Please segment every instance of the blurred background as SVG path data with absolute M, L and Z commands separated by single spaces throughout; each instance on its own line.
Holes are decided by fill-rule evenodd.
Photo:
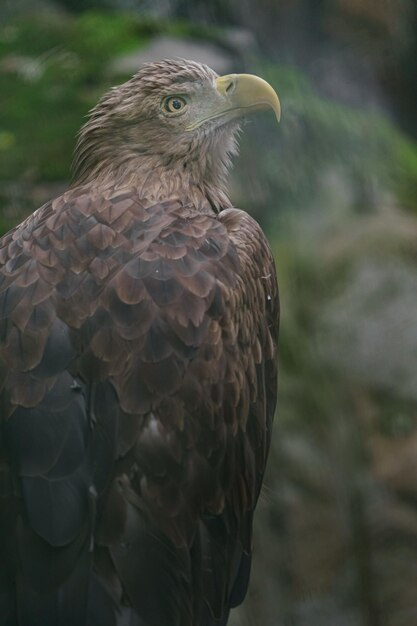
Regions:
M 272 114 L 258 115 L 247 122 L 231 183 L 234 204 L 249 211 L 265 228 L 277 259 L 282 303 L 279 404 L 266 483 L 256 515 L 255 554 L 252 582 L 246 603 L 232 614 L 231 626 L 417 626 L 417 52 L 417 2 L 407 0 L 0 0 L 0 229 L 2 233 L 67 186 L 75 136 L 88 110 L 107 88 L 130 77 L 144 61 L 179 56 L 205 62 L 221 73 L 244 71 L 263 75 L 276 89 L 282 101 L 282 122 L 278 128 Z

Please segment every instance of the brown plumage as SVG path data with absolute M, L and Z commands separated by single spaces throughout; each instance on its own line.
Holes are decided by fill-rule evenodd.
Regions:
M 279 114 L 277 95 L 260 79 L 240 74 L 219 78 L 209 68 L 189 61 L 165 61 L 144 66 L 130 81 L 104 95 L 78 138 L 72 187 L 60 197 L 46 204 L 0 240 L 0 498 L 0 612 L 2 626 L 225 626 L 231 608 L 243 601 L 249 580 L 252 517 L 261 486 L 269 445 L 276 394 L 276 348 L 278 300 L 274 263 L 266 240 L 258 224 L 247 213 L 231 208 L 224 182 L 230 155 L 234 150 L 239 117 L 245 112 L 270 106 Z

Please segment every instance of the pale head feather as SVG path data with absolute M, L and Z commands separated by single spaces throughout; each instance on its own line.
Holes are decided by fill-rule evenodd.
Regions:
M 218 210 L 231 206 L 226 189 L 226 175 L 231 162 L 230 157 L 237 152 L 236 134 L 239 128 L 238 122 L 234 121 L 227 124 L 206 123 L 192 131 L 186 130 L 184 120 L 180 117 L 167 118 L 161 111 L 161 103 L 166 95 L 182 93 L 191 94 L 194 107 L 202 106 L 215 88 L 216 73 L 205 65 L 181 59 L 147 63 L 127 82 L 112 89 L 104 95 L 90 113 L 89 119 L 80 132 L 76 146 L 73 167 L 73 186 L 84 184 L 95 186 L 136 186 L 140 195 L 149 199 L 160 200 L 174 197 L 191 201 L 202 210 Z

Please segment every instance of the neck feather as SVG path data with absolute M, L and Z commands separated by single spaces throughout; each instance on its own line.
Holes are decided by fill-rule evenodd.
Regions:
M 190 150 L 184 155 L 151 153 L 139 144 L 126 141 L 116 132 L 110 140 L 108 134 L 103 134 L 97 124 L 91 127 L 87 124 L 81 131 L 75 152 L 72 187 L 85 184 L 95 187 L 136 187 L 140 198 L 157 202 L 172 199 L 180 199 L 184 204 L 191 203 L 201 212 L 218 212 L 231 206 L 226 183 L 227 172 L 230 166 L 230 156 L 236 152 L 234 133 L 229 133 L 224 139 L 218 134 L 208 136 L 190 146 Z M 118 141 L 113 140 L 118 136 Z

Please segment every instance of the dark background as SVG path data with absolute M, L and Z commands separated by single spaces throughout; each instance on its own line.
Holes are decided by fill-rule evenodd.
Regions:
M 130 76 L 143 61 L 177 55 L 206 62 L 219 72 L 246 71 L 264 76 L 276 89 L 282 101 L 282 121 L 279 127 L 268 112 L 248 121 L 231 183 L 234 203 L 254 215 L 265 228 L 277 259 L 282 301 L 280 398 L 267 477 L 256 518 L 255 559 L 251 588 L 245 604 L 232 615 L 231 626 L 417 626 L 417 2 L 407 0 L 0 0 L 0 229 L 2 233 L 49 198 L 61 192 L 67 184 L 75 135 L 89 109 L 106 89 Z

